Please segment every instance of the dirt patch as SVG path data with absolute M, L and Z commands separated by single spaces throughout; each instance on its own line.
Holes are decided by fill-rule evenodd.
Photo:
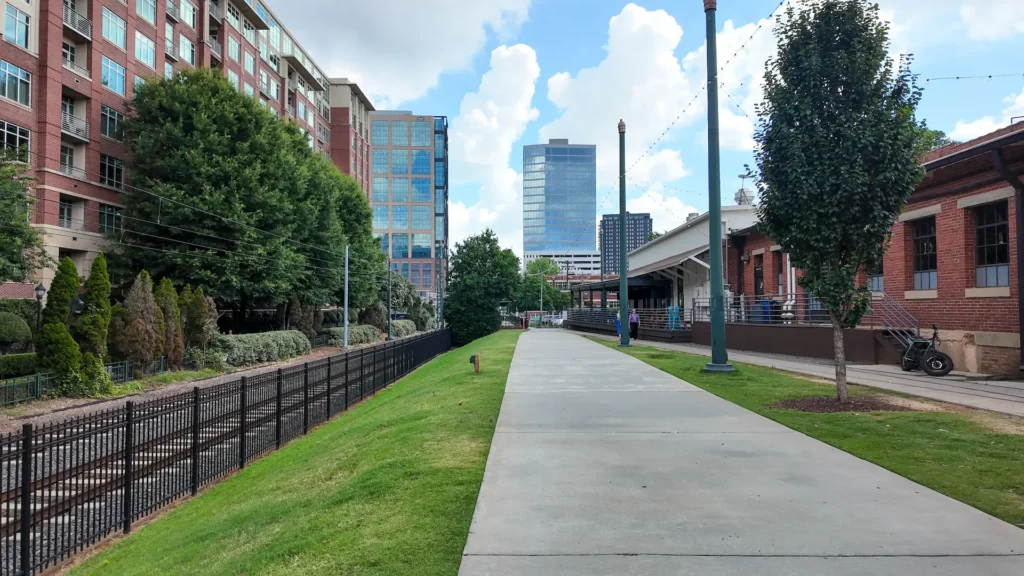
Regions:
M 994 432 L 1002 434 L 1024 435 L 1024 419 L 983 412 L 976 412 L 970 415 L 973 420 L 980 425 Z
M 768 408 L 779 409 L 789 409 L 813 413 L 867 412 L 887 411 L 892 412 L 909 412 L 917 410 L 907 405 L 894 402 L 893 398 L 874 396 L 853 397 L 847 403 L 840 403 L 836 398 L 826 397 L 817 397 L 786 400 L 775 404 L 767 405 Z

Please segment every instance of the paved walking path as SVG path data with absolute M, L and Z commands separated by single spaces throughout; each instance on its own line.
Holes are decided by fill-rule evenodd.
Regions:
M 535 330 L 522 335 L 516 350 L 460 572 L 460 576 L 643 575 L 714 574 L 720 576 L 781 575 L 1019 575 L 1024 561 L 1024 531 L 884 470 L 743 409 L 628 356 L 568 332 Z
M 951 403 L 1024 417 L 1024 382 L 1015 381 L 973 380 L 961 373 L 953 373 L 945 377 L 931 377 L 922 372 L 904 372 L 896 365 L 863 365 L 847 364 L 848 382 L 905 393 Z M 768 367 L 834 380 L 835 370 L 831 360 L 819 360 L 741 352 L 729 350 L 729 360 Z M 658 342 L 642 340 L 637 344 L 700 355 L 710 356 L 710 348 L 702 346 Z M 618 337 L 578 332 L 572 333 L 612 340 Z

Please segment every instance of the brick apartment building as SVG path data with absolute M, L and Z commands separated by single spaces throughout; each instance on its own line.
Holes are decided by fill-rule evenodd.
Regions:
M 892 240 L 881 269 L 863 278 L 874 292 L 883 292 L 910 312 L 919 322 L 926 336 L 933 324 L 938 327 L 943 349 L 952 356 L 957 369 L 994 374 L 1018 374 L 1021 366 L 1020 331 L 1021 313 L 1019 255 L 1021 216 L 1015 208 L 1024 190 L 1024 124 L 1016 124 L 965 143 L 947 146 L 930 152 L 923 161 L 928 174 L 915 190 L 893 230 Z M 728 284 L 733 294 L 749 296 L 787 293 L 791 289 L 787 278 L 799 277 L 799 270 L 789 275 L 787 257 L 773 241 L 752 228 L 731 234 L 727 251 Z
M 340 170 L 355 179 L 365 192 L 370 190 L 370 169 L 371 145 L 369 135 L 369 114 L 375 110 L 370 100 L 357 85 L 346 78 L 329 79 L 331 108 L 330 113 L 330 127 L 333 138 L 330 143 L 331 159 Z
M 120 227 L 120 194 L 131 189 L 125 170 L 127 152 L 117 130 L 135 86 L 148 79 L 169 76 L 187 66 L 218 66 L 235 88 L 258 99 L 267 109 L 296 123 L 306 134 L 311 148 L 329 155 L 331 106 L 327 78 L 268 9 L 254 0 L 56 0 L 5 0 L 4 35 L 0 45 L 0 130 L 4 147 L 25 149 L 35 179 L 30 190 L 37 200 L 32 222 L 42 231 L 46 250 L 53 258 L 71 257 L 84 277 L 97 253 L 104 248 L 104 234 Z M 32 284 L 0 285 L 0 297 L 32 297 Z M 34 278 L 48 287 L 55 271 L 43 269 Z

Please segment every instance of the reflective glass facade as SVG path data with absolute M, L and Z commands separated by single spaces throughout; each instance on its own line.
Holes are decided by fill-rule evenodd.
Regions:
M 524 252 L 596 252 L 596 232 L 594 222 L 596 215 L 596 145 L 570 145 L 565 141 L 553 141 L 546 145 L 524 146 L 523 196 Z

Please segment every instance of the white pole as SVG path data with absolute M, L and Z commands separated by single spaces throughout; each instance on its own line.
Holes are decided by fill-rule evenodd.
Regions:
M 346 245 L 345 256 L 345 274 L 344 297 L 344 339 L 343 344 L 345 349 L 347 349 L 349 344 L 348 332 L 349 322 L 349 311 L 348 307 L 349 291 L 349 247 Z

